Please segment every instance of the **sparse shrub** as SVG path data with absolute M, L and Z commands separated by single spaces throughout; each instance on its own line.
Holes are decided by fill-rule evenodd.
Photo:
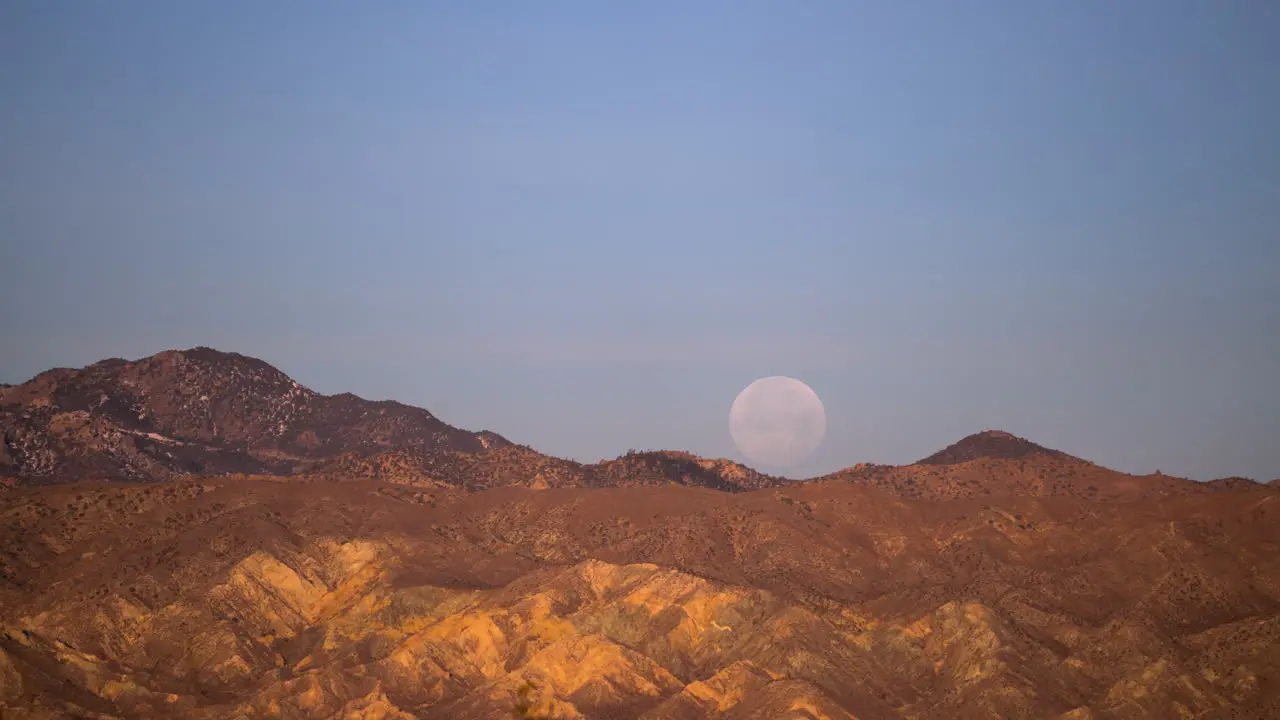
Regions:
M 535 714 L 533 709 L 534 701 L 530 699 L 531 694 L 537 689 L 536 685 L 528 680 L 517 689 L 517 700 L 515 705 L 512 710 L 512 716 L 524 720 L 543 720 L 544 716 Z

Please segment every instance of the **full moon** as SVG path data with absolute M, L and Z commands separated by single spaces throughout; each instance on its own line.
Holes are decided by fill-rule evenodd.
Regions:
M 826 418 L 824 406 L 815 392 L 803 382 L 786 376 L 771 376 L 758 379 L 741 391 L 732 404 L 729 415 L 730 433 L 738 449 L 753 462 L 776 467 L 794 466 L 807 458 L 822 444 L 826 431 Z

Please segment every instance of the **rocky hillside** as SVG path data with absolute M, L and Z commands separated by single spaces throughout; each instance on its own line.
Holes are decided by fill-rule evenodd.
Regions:
M 781 478 L 765 475 L 747 467 L 726 459 L 709 459 L 681 451 L 630 452 L 619 458 L 591 466 L 591 479 L 587 486 L 606 487 L 669 484 L 688 485 L 728 491 L 755 490 L 793 484 Z
M 308 389 L 261 360 L 205 348 L 182 351 L 168 351 L 133 362 L 117 359 L 105 360 L 83 369 L 52 369 L 23 384 L 0 389 L 0 474 L 27 483 L 54 483 L 93 478 L 159 481 L 187 474 L 260 473 L 293 474 L 343 454 L 369 455 L 391 448 L 428 452 L 441 450 L 477 452 L 510 444 L 492 432 L 472 433 L 452 427 L 422 409 L 393 402 L 371 402 L 349 394 L 325 396 Z
M 1078 460 L 1059 451 L 1049 449 L 1004 431 L 994 430 L 987 430 L 966 437 L 955 443 L 917 462 L 916 465 L 935 465 L 942 466 L 959 464 L 981 458 L 1000 460 L 1010 460 L 1032 458 L 1056 458 Z
M 594 465 L 548 457 L 488 431 L 472 433 L 449 426 L 425 410 L 392 402 L 371 402 L 349 394 L 326 396 L 313 392 L 261 360 L 205 348 L 161 353 L 135 362 L 109 359 L 79 370 L 52 369 L 21 385 L 0 388 L 0 484 L 48 484 L 90 479 L 161 481 L 192 475 L 253 474 L 318 476 L 333 479 L 376 479 L 422 485 L 447 485 L 476 490 L 499 486 L 580 487 L 680 484 L 734 491 L 773 486 L 783 482 L 727 460 L 708 460 L 686 453 L 663 451 L 635 453 Z
M 672 486 L 604 489 L 502 488 L 469 493 L 451 487 L 220 477 L 165 483 L 19 487 L 0 494 L 0 716 L 7 718 L 497 718 L 501 717 L 662 719 L 807 718 L 1127 719 L 1280 717 L 1280 501 L 1263 487 L 1108 504 L 1064 496 L 917 501 L 837 480 L 741 494 Z
M 932 499 L 997 496 L 1069 497 L 1108 501 L 1122 501 L 1258 487 L 1257 483 L 1241 479 L 1203 483 L 1165 475 L 1134 476 L 1109 469 L 1056 450 L 1052 450 L 1002 431 L 984 431 L 970 436 L 915 464 L 902 466 L 862 464 L 843 469 L 819 479 L 844 481 L 877 488 L 905 497 Z
M 733 492 L 777 487 L 792 484 L 726 459 L 709 459 L 678 451 L 630 452 L 616 459 L 587 464 L 547 456 L 488 431 L 470 432 L 454 428 L 423 409 L 388 401 L 371 402 L 349 394 L 326 396 L 313 392 L 261 360 L 205 348 L 161 353 L 138 361 L 106 360 L 79 370 L 55 368 L 21 385 L 0 387 L 0 487 L 94 480 L 166 481 L 187 476 L 246 475 L 301 476 L 334 480 L 376 480 L 422 486 L 448 486 L 474 490 L 508 486 L 539 488 L 686 485 Z M 910 466 L 857 465 L 820 478 L 873 486 L 902 496 L 937 499 L 1008 495 L 1065 496 L 1104 500 L 1122 500 L 1253 487 L 1256 483 L 1236 477 L 1204 484 L 1162 475 L 1138 477 L 1120 473 L 998 430 L 970 436 Z
M 626 487 L 676 485 L 695 486 L 730 492 L 747 491 L 788 484 L 784 479 L 766 475 L 726 459 L 707 459 L 688 453 L 672 451 L 631 452 L 616 459 L 587 464 L 547 456 L 521 445 L 506 445 L 484 453 L 391 451 L 370 456 L 344 455 L 315 469 L 311 474 L 328 479 L 375 479 L 400 484 L 457 487 L 472 490 L 511 486 L 539 489 L 565 487 Z

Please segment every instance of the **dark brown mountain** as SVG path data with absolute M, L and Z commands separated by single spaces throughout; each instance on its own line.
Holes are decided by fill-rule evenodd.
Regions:
M 1106 501 L 1124 501 L 1185 494 L 1200 494 L 1221 488 L 1209 484 L 1165 475 L 1134 476 L 1082 461 L 1060 457 L 1040 456 L 1015 460 L 982 458 L 948 465 L 922 465 L 892 466 L 863 464 L 844 469 L 819 479 L 838 480 L 879 488 L 904 497 L 928 499 L 946 499 L 995 496 L 1072 497 Z
M 1238 477 L 1204 483 L 1157 473 L 1145 476 L 1131 475 L 1100 466 L 1061 451 L 1050 449 L 1006 432 L 989 430 L 969 436 L 914 464 L 902 466 L 859 464 L 824 476 L 821 480 L 839 480 L 878 488 L 905 497 L 932 499 L 1004 496 L 1071 497 L 1108 501 L 1125 501 L 1210 492 L 1217 490 L 1237 490 L 1257 488 L 1257 484 Z
M 674 451 L 631 452 L 613 461 L 583 464 L 546 456 L 493 434 L 458 431 L 417 407 L 313 393 L 259 360 L 199 349 L 44 373 L 0 396 L 0 718 L 386 719 L 535 717 L 667 720 L 1011 718 L 1095 719 L 1280 717 L 1280 511 L 1275 487 L 1233 477 L 1203 484 L 1163 475 L 1130 476 L 999 431 L 982 432 L 909 466 L 858 465 L 813 481 L 790 483 L 732 463 Z
M 374 479 L 400 484 L 459 487 L 471 491 L 507 486 L 519 486 L 540 489 L 562 487 L 621 487 L 671 485 L 684 485 L 731 492 L 739 492 L 789 484 L 787 480 L 763 474 L 727 459 L 706 459 L 689 453 L 674 451 L 631 452 L 616 459 L 587 464 L 546 456 L 524 445 L 506 445 L 482 453 L 393 451 L 371 455 L 347 454 L 318 467 L 310 474 L 331 479 Z
M 1280 502 L 1265 488 L 1111 503 L 1057 496 L 918 501 L 837 480 L 735 494 L 685 487 L 459 489 L 285 478 L 217 477 L 153 484 L 109 483 L 22 487 L 0 493 L 0 716 L 7 718 L 189 718 L 470 719 L 511 717 L 519 708 L 538 718 L 716 719 L 1135 719 L 1280 718 Z
M 380 480 L 424 486 L 450 486 L 474 490 L 503 486 L 554 487 L 619 487 L 677 484 L 735 492 L 787 485 L 789 481 L 759 473 L 735 462 L 673 451 L 631 452 L 614 460 L 586 464 L 550 457 L 488 431 L 470 432 L 454 428 L 423 409 L 388 401 L 370 402 L 349 394 L 324 396 L 307 389 L 262 360 L 204 348 L 167 352 L 132 362 L 112 358 L 81 369 L 52 369 L 21 385 L 0 388 L 0 487 L 97 479 L 164 481 L 185 476 L 234 474 Z M 976 496 L 1023 495 L 1122 500 L 1247 487 L 1235 478 L 1205 484 L 1163 475 L 1131 477 L 1002 431 L 983 431 L 962 440 L 910 466 L 857 465 L 822 477 L 868 485 L 903 496 L 939 499 Z
M 633 452 L 616 459 L 590 465 L 549 457 L 488 431 L 473 433 L 454 428 L 422 409 L 387 401 L 373 402 L 348 394 L 324 396 L 307 389 L 262 360 L 205 348 L 165 352 L 134 362 L 111 358 L 80 370 L 54 369 L 20 385 L 0 389 L 0 477 L 27 485 L 92 479 L 163 481 L 187 475 L 305 475 L 335 478 L 373 478 L 404 483 L 453 486 L 474 490 L 507 485 L 538 487 L 585 487 L 681 484 L 735 492 L 778 485 L 784 482 L 724 459 L 711 460 L 675 451 Z
M 1003 431 L 987 430 L 966 437 L 955 443 L 917 462 L 916 465 L 953 465 L 983 458 L 997 460 L 1011 460 L 1037 456 L 1070 458 L 1061 452 L 1043 447 L 1032 442 Z
M 305 388 L 262 360 L 197 347 L 187 351 L 168 351 L 133 362 L 117 359 L 104 360 L 83 369 L 52 369 L 25 383 L 0 390 L 0 430 L 3 434 L 0 473 L 33 484 L 93 478 L 157 481 L 188 474 L 261 473 L 290 474 L 304 471 L 320 461 L 350 453 L 366 455 L 393 448 L 425 452 L 443 450 L 478 452 L 510 444 L 496 433 L 460 431 L 422 409 L 388 401 L 372 402 L 348 394 L 324 396 Z
M 1252 479 L 1238 476 L 1232 476 L 1209 481 L 1204 484 L 1212 490 L 1227 491 L 1267 487 L 1267 483 L 1260 483 Z
M 660 451 L 631 452 L 619 458 L 591 466 L 589 487 L 616 487 L 636 485 L 678 484 L 728 491 L 753 490 L 790 485 L 791 481 L 760 473 L 750 468 L 726 459 L 707 459 L 688 452 L 666 450 Z

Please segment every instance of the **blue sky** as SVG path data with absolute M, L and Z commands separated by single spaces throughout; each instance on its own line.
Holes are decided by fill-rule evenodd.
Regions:
M 0 2 L 0 380 L 17 383 L 43 369 L 203 344 L 265 358 L 311 388 L 421 404 L 457 426 L 492 429 L 551 454 L 592 460 L 639 448 L 669 447 L 738 458 L 728 434 L 727 411 L 739 389 L 761 375 L 788 374 L 812 384 L 829 411 L 827 443 L 793 475 L 811 475 L 862 461 L 908 463 L 981 428 L 1002 428 L 1123 471 L 1280 477 L 1280 43 L 1280 6 L 1273 2 L 834 2 L 256 3 Z

